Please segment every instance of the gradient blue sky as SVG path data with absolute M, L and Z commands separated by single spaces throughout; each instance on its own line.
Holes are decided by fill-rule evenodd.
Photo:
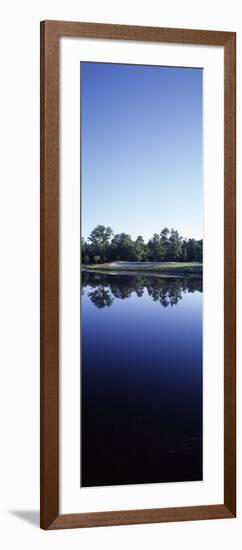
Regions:
M 98 224 L 111 226 L 115 233 L 126 232 L 135 238 L 141 233 L 146 240 L 165 226 L 176 228 L 183 237 L 202 238 L 202 69 L 146 66 L 81 62 L 81 143 L 82 191 L 82 236 L 87 238 L 93 228 Z

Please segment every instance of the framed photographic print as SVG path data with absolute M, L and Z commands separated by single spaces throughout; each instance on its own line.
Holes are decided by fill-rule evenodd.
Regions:
M 236 508 L 235 263 L 235 216 L 236 136 L 235 109 L 236 80 L 236 33 L 55 21 L 43 21 L 41 25 L 41 528 L 54 529 L 236 517 Z

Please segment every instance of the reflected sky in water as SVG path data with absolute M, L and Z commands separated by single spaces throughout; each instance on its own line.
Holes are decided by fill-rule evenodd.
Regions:
M 198 278 L 162 278 L 154 276 L 115 275 L 84 273 L 83 277 L 82 322 L 82 454 L 81 477 L 83 486 L 112 485 L 138 483 L 202 480 L 202 281 Z

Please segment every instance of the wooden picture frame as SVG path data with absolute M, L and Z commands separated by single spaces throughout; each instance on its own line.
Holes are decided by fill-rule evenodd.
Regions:
M 236 335 L 236 243 L 235 239 L 236 225 L 235 189 L 236 177 L 236 34 L 232 32 L 225 32 L 185 29 L 158 28 L 118 25 L 56 21 L 42 21 L 41 26 L 41 214 L 41 483 L 40 524 L 42 529 L 52 529 L 181 521 L 190 520 L 233 518 L 236 514 Z M 76 37 L 198 45 L 219 46 L 224 47 L 224 504 L 181 507 L 72 514 L 59 515 L 59 42 L 61 37 Z

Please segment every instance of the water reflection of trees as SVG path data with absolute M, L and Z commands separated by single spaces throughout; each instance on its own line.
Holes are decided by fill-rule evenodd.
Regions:
M 89 286 L 87 294 L 94 305 L 98 308 L 110 307 L 114 301 L 115 298 L 124 300 L 130 297 L 132 293 L 136 293 L 137 297 L 142 297 L 146 288 L 148 294 L 154 302 L 159 302 L 163 307 L 174 306 L 181 300 L 184 292 L 192 293 L 196 291 L 202 292 L 202 278 L 198 277 L 161 277 L 142 275 L 112 275 L 104 273 L 98 273 L 82 272 L 82 290 L 85 294 L 85 287 Z

